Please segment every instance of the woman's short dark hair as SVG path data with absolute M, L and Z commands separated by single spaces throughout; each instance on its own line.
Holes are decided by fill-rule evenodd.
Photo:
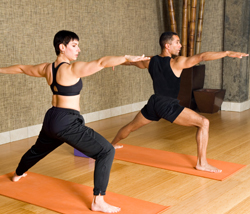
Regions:
M 165 47 L 165 44 L 169 42 L 171 42 L 173 35 L 177 35 L 177 33 L 173 32 L 165 32 L 160 36 L 159 43 L 160 44 L 162 51 Z
M 55 50 L 57 57 L 60 53 L 59 45 L 61 44 L 64 44 L 66 47 L 67 45 L 70 41 L 75 40 L 79 41 L 79 37 L 73 32 L 65 30 L 63 30 L 59 31 L 59 32 L 55 34 L 53 43 L 54 45 Z

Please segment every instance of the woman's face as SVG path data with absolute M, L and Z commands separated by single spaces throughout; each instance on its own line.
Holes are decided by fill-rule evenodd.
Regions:
M 67 58 L 71 61 L 72 61 L 76 60 L 78 56 L 80 51 L 81 51 L 78 45 L 79 45 L 79 41 L 77 40 L 71 40 L 67 45 L 65 48 L 65 49 L 64 53 Z

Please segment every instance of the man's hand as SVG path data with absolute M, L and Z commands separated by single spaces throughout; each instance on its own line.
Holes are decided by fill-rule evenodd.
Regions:
M 227 51 L 228 54 L 226 55 L 229 57 L 238 58 L 242 58 L 244 56 L 249 56 L 249 54 L 239 52 Z

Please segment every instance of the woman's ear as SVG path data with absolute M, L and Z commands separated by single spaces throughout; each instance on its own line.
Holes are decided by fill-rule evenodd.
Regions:
M 60 44 L 59 47 L 61 53 L 64 53 L 65 49 L 66 48 L 64 44 Z

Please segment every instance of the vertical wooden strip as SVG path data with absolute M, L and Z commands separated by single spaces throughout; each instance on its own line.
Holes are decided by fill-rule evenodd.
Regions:
M 194 54 L 194 48 L 195 36 L 195 32 L 196 16 L 196 12 L 197 0 L 192 0 L 191 9 L 190 25 L 189 28 L 189 47 L 188 56 L 193 56 Z
M 188 7 L 187 5 L 188 9 L 188 22 L 190 22 L 191 6 L 191 0 L 188 0 Z
M 171 25 L 171 31 L 177 33 L 177 28 L 176 24 L 175 13 L 173 4 L 173 0 L 168 0 L 168 6 L 170 19 Z
M 188 33 L 188 0 L 183 0 L 183 7 L 182 24 L 182 46 L 181 55 L 183 56 L 187 56 L 187 49 Z
M 199 54 L 200 53 L 202 37 L 203 22 L 204 12 L 205 0 L 200 0 L 199 14 L 198 19 L 197 33 L 196 38 L 196 54 Z

